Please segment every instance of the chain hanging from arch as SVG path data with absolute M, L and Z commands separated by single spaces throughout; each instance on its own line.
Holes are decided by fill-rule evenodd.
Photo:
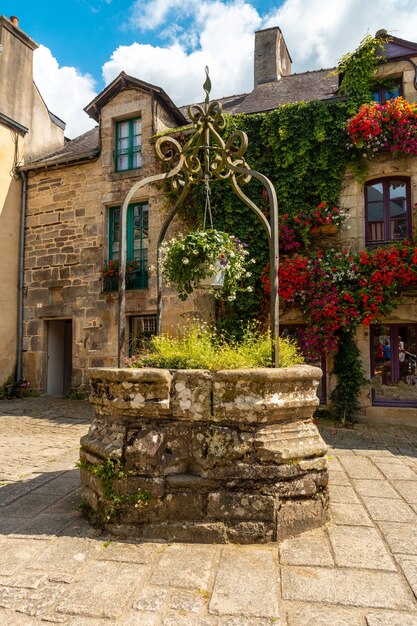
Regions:
M 210 228 L 212 229 L 214 228 L 213 224 L 213 220 L 210 199 L 211 191 L 209 183 L 209 177 L 207 173 L 204 177 L 204 184 L 206 195 L 204 215 L 203 226 L 203 230 L 206 230 L 207 216 L 209 219 Z

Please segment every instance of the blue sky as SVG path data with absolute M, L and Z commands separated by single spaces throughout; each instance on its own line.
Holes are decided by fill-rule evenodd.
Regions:
M 35 2 L 26 0 L 5 1 L 0 4 L 0 13 L 6 16 L 15 15 L 20 19 L 19 26 L 41 46 L 34 55 L 34 78 L 49 108 L 67 123 L 67 136 L 72 137 L 85 131 L 94 124 L 83 111 L 84 106 L 122 71 L 163 87 L 178 105 L 200 100 L 205 65 L 209 65 L 213 85 L 212 96 L 218 97 L 252 90 L 254 30 L 280 25 L 293 60 L 293 71 L 297 72 L 334 66 L 340 56 L 355 47 L 368 31 L 373 34 L 381 27 L 404 39 L 417 40 L 417 23 L 416 0 L 237 0 L 68 0 Z

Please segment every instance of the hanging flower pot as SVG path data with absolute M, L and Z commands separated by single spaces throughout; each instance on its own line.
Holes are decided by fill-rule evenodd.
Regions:
M 199 281 L 198 286 L 199 288 L 208 289 L 213 289 L 217 290 L 222 288 L 224 284 L 225 276 L 225 269 L 218 259 L 215 263 L 215 270 L 213 273 L 209 273 L 211 269 L 202 264 L 202 268 L 206 274 L 205 278 L 203 278 Z
M 252 262 L 245 245 L 237 238 L 227 233 L 213 229 L 193 232 L 186 235 L 180 234 L 169 241 L 162 244 L 160 251 L 160 266 L 162 275 L 168 285 L 175 285 L 181 300 L 186 300 L 195 288 L 214 290 L 217 298 L 225 297 L 230 300 L 235 300 L 237 290 L 251 290 L 251 287 L 242 287 L 243 280 L 250 277 L 251 273 L 248 269 L 248 264 Z

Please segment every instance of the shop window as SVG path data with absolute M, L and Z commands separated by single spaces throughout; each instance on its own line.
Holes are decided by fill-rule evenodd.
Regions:
M 127 213 L 127 218 L 126 231 L 127 237 L 126 244 L 126 258 L 128 262 L 133 262 L 135 268 L 134 272 L 129 272 L 126 277 L 127 288 L 146 288 L 148 285 L 148 253 L 149 239 L 148 230 L 149 218 L 148 203 L 138 203 L 129 205 Z M 120 214 L 120 207 L 115 207 L 110 209 L 109 216 L 109 259 L 114 260 L 119 260 Z
M 365 210 L 366 232 L 366 243 L 370 245 L 382 244 L 388 242 L 402 240 L 408 237 L 411 232 L 411 217 L 409 180 L 404 178 L 386 178 L 368 182 L 365 187 Z
M 373 383 L 372 397 L 374 405 L 397 406 L 417 406 L 417 324 L 404 324 L 386 325 L 380 324 L 371 327 L 371 363 Z
M 149 341 L 149 339 L 157 334 L 157 315 L 153 314 L 149 315 L 130 316 L 129 320 L 129 355 L 131 356 L 145 347 Z
M 373 93 L 373 100 L 380 104 L 384 104 L 389 100 L 403 95 L 402 80 L 401 78 L 397 78 L 391 80 L 388 86 L 381 86 L 376 89 Z
M 137 169 L 141 167 L 142 163 L 141 151 L 142 141 L 142 127 L 140 118 L 127 119 L 116 123 L 115 128 L 116 137 L 115 138 L 115 171 L 119 172 Z
M 322 369 L 323 375 L 319 383 L 317 390 L 317 395 L 321 404 L 326 404 L 327 400 L 326 379 L 326 359 L 324 358 L 314 360 L 312 359 L 306 359 L 306 362 L 310 365 L 318 367 Z M 301 346 L 302 342 L 302 335 L 305 325 L 299 324 L 297 325 L 280 325 L 280 329 L 279 332 L 280 336 L 287 337 L 291 339 Z

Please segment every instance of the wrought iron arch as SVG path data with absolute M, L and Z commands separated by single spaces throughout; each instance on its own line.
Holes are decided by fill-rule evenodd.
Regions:
M 160 181 L 170 180 L 172 188 L 179 194 L 175 204 L 171 207 L 161 228 L 157 243 L 157 303 L 158 333 L 161 333 L 162 307 L 162 278 L 159 266 L 159 251 L 169 226 L 192 186 L 202 184 L 205 179 L 229 180 L 236 195 L 255 213 L 265 229 L 269 243 L 271 297 L 270 307 L 273 366 L 278 368 L 279 354 L 278 338 L 279 327 L 278 269 L 279 265 L 278 248 L 278 206 L 276 192 L 272 182 L 264 175 L 250 168 L 245 159 L 248 142 L 247 134 L 240 130 L 234 132 L 224 141 L 219 132 L 225 128 L 225 120 L 220 103 L 209 99 L 211 84 L 207 67 L 205 67 L 206 79 L 203 87 L 206 94 L 204 105 L 191 105 L 188 110 L 189 116 L 193 123 L 194 129 L 183 147 L 175 138 L 168 136 L 160 137 L 156 143 L 155 149 L 158 160 L 170 168 L 168 172 L 148 177 L 134 184 L 125 197 L 120 212 L 120 249 L 118 320 L 118 368 L 124 356 L 126 318 L 125 313 L 126 239 L 126 221 L 128 206 L 134 196 L 143 186 Z M 249 183 L 252 177 L 260 181 L 267 191 L 270 217 L 269 221 L 261 210 L 242 190 L 241 185 Z

